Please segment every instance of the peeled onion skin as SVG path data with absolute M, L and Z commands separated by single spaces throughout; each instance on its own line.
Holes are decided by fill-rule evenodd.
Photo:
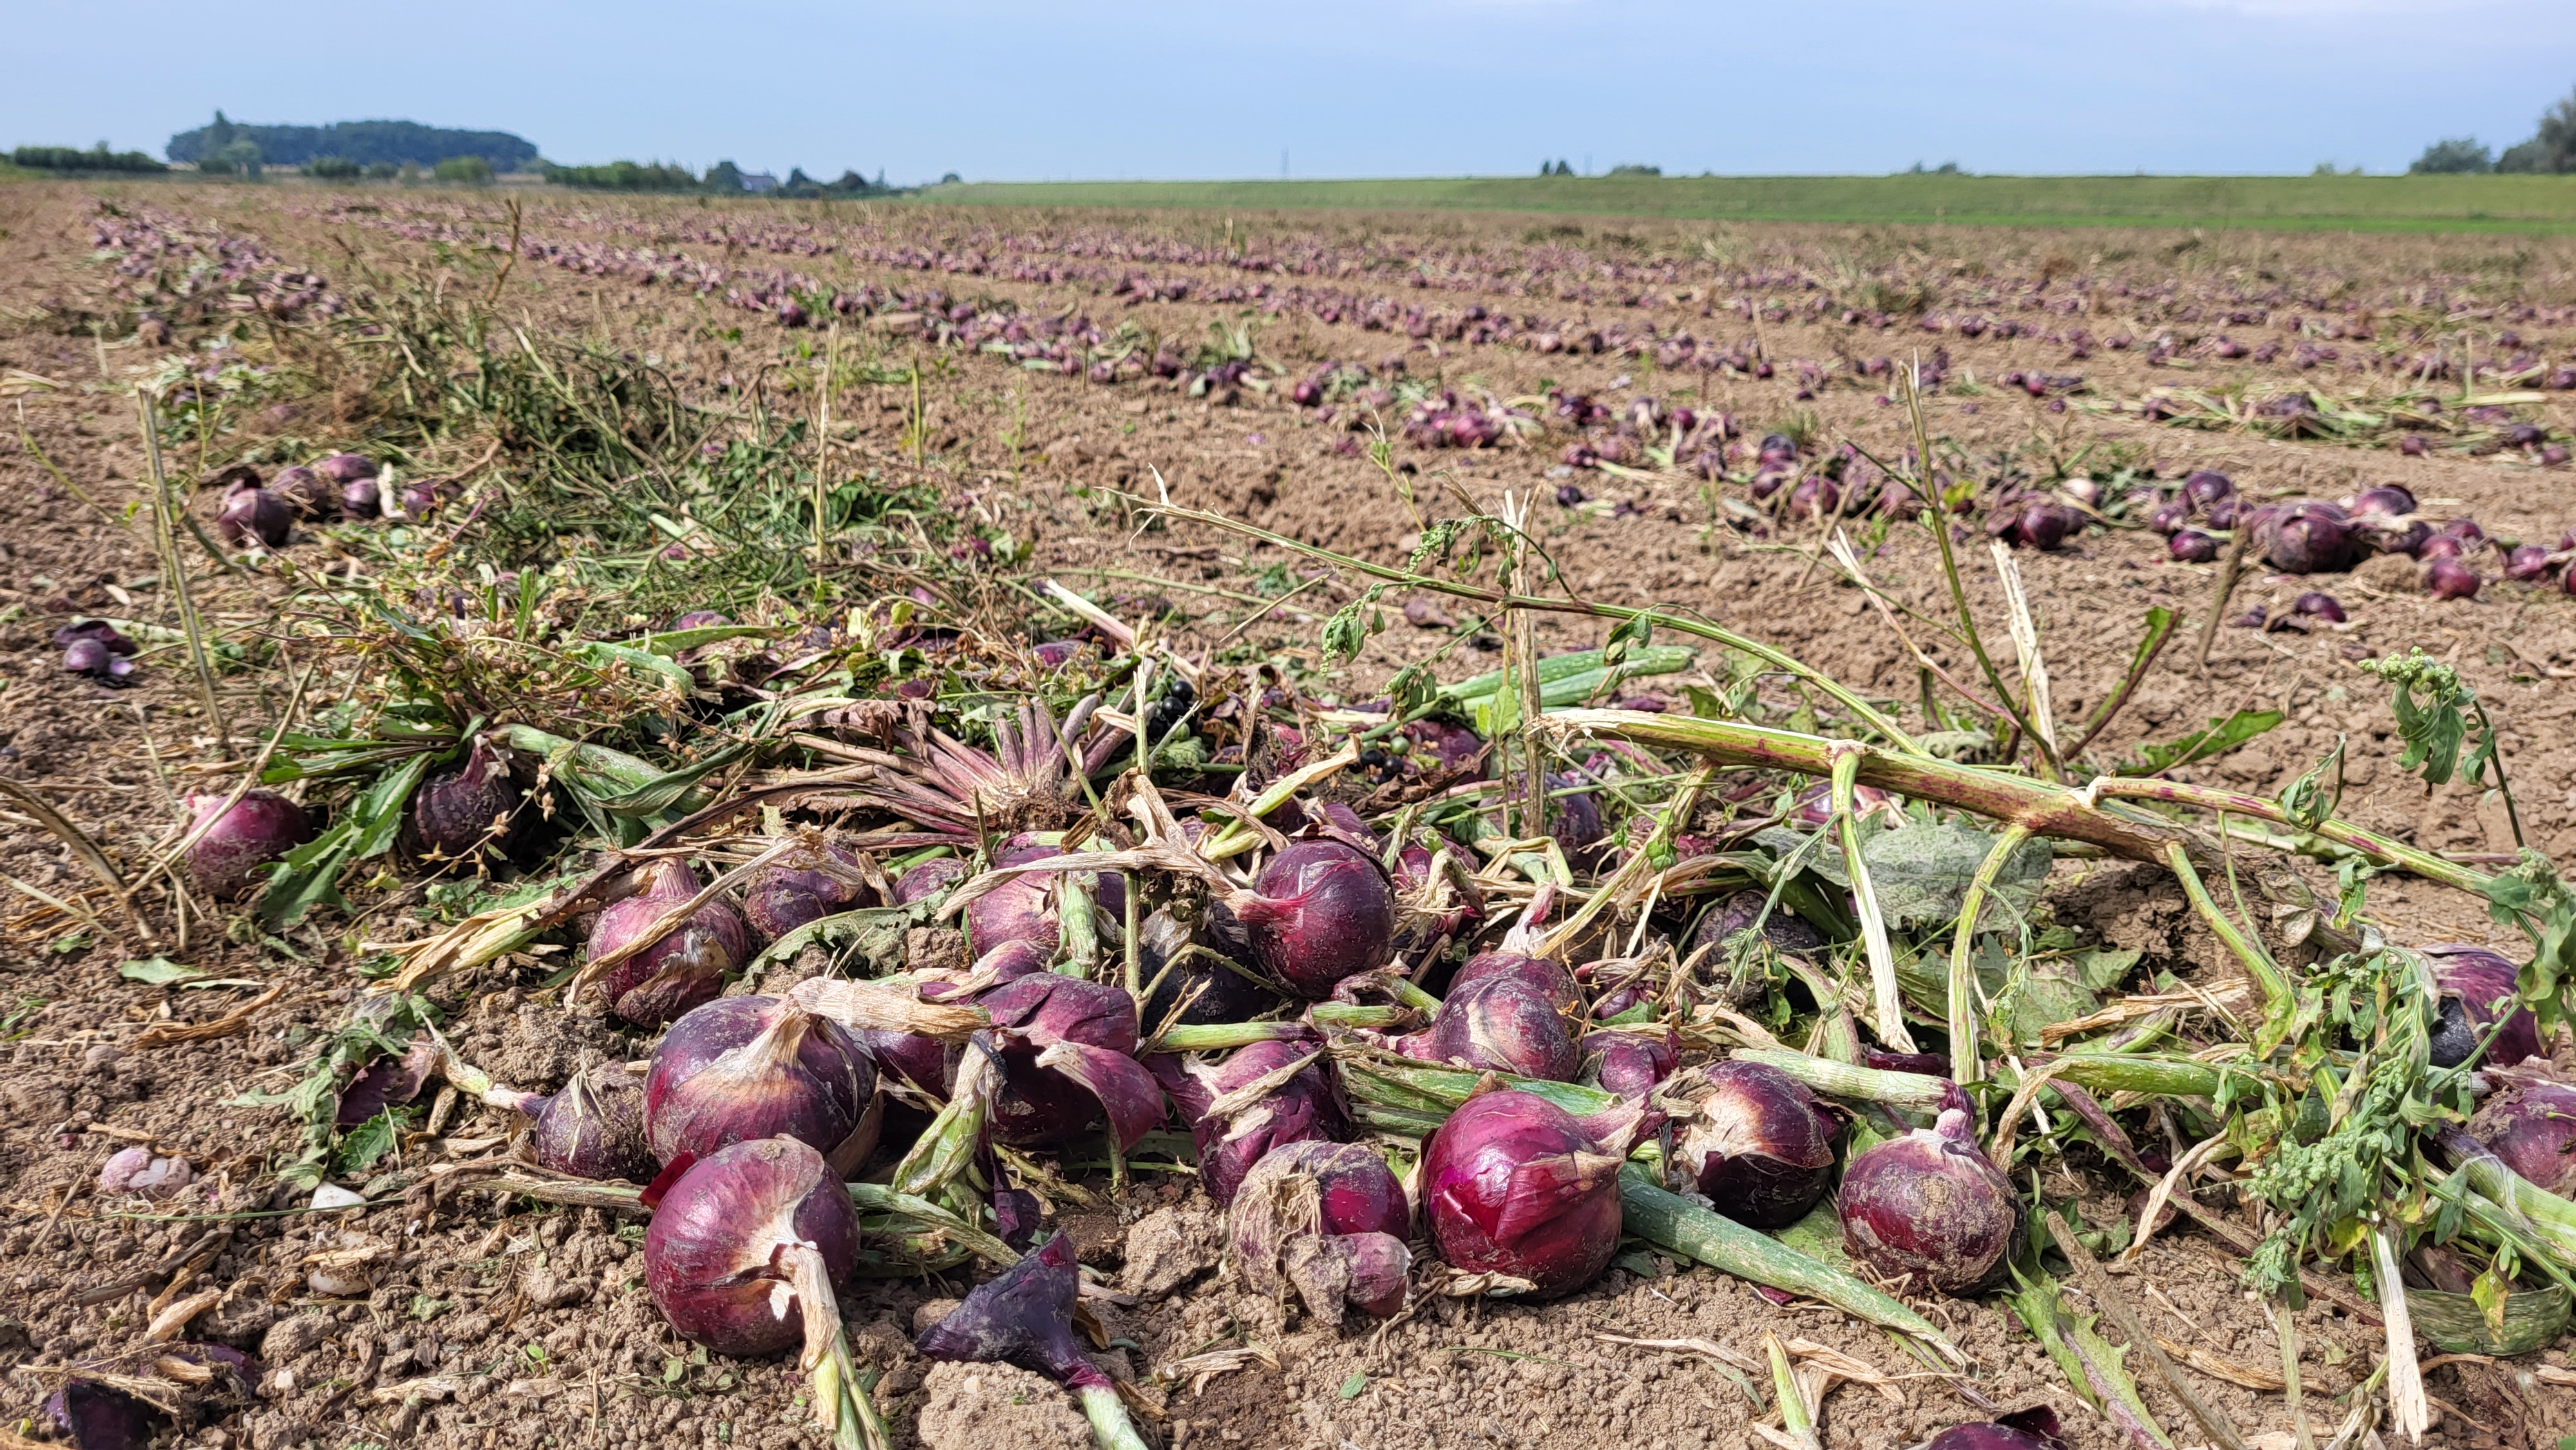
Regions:
M 1445 1261 L 1466 1273 L 1492 1273 L 1524 1282 L 1529 1298 L 1550 1298 L 1578 1289 L 1596 1279 L 1617 1249 L 1622 1213 L 1616 1180 L 1619 1164 L 1654 1118 L 1634 1105 L 1581 1120 L 1531 1094 L 1502 1090 L 1478 1094 L 1456 1110 L 1430 1138 L 1419 1170 L 1424 1213 Z
M 742 920 L 731 905 L 719 899 L 706 904 L 654 944 L 617 965 L 600 981 L 603 994 L 619 1017 L 639 1026 L 660 1026 L 719 996 L 723 977 L 749 959 L 751 947 Z M 675 883 L 668 875 L 649 878 L 643 894 L 611 903 L 595 918 L 589 937 L 589 953 L 595 957 L 617 948 L 649 928 L 662 914 L 697 894 L 696 881 L 681 867 Z
M 1374 860 L 1341 842 L 1320 839 L 1291 842 L 1260 872 L 1252 892 L 1229 899 L 1228 906 L 1248 930 L 1254 961 L 1264 972 L 1310 1000 L 1323 1000 L 1343 978 L 1383 966 L 1391 955 L 1396 922 L 1393 892 L 1385 872 Z
M 1758 1063 L 1725 1061 L 1704 1069 L 1711 1090 L 1695 1102 L 1693 1115 L 1682 1122 L 1674 1144 L 1677 1160 L 1692 1176 L 1697 1191 L 1712 1200 L 1718 1213 L 1757 1229 L 1781 1228 L 1800 1220 L 1822 1197 L 1833 1175 L 1835 1126 L 1806 1087 L 1773 1068 Z
M 1848 1250 L 1885 1280 L 1911 1277 L 1912 1285 L 1963 1298 L 1981 1291 L 2002 1275 L 2011 1243 L 2020 1228 L 2020 1205 L 2009 1184 L 1969 1139 L 1967 1112 L 1944 1108 L 1935 1129 L 1918 1129 L 1856 1155 L 1846 1168 L 1839 1208 Z
M 811 1146 L 844 1175 L 855 1170 L 875 1147 L 882 1115 L 875 1062 L 866 1047 L 837 1023 L 809 1012 L 787 999 L 747 996 L 718 999 L 693 1010 L 673 1024 L 654 1054 L 644 1091 L 644 1121 L 653 1152 L 666 1165 L 687 1152 L 703 1159 L 729 1144 L 784 1135 Z
M 1075 1393 L 1098 1443 L 1107 1450 L 1144 1450 L 1144 1443 L 1125 1412 L 1113 1382 L 1083 1355 L 1073 1337 L 1071 1314 L 1079 1283 L 1079 1270 L 1066 1238 L 1060 1232 L 1037 1252 L 1023 1258 L 971 1293 L 948 1317 L 921 1335 L 915 1348 L 928 1359 L 975 1362 L 1008 1361 L 1047 1375 Z
M 680 1334 L 721 1354 L 767 1356 L 805 1342 L 809 1355 L 820 1352 L 838 1326 L 836 1292 L 847 1285 L 861 1246 L 858 1214 L 838 1175 L 811 1146 L 784 1137 L 734 1143 L 691 1165 L 661 1196 L 647 1228 L 644 1251 L 647 1287 L 660 1311 Z
M 1403 1307 L 1411 1257 L 1407 1245 L 1412 1210 L 1402 1188 L 1380 1154 L 1361 1145 L 1309 1140 L 1273 1148 L 1246 1176 L 1229 1209 L 1229 1258 L 1253 1292 L 1281 1296 L 1292 1286 L 1317 1320 L 1337 1325 L 1347 1304 L 1383 1318 Z
M 191 884 L 205 895 L 223 901 L 242 895 L 265 867 L 312 837 L 310 822 L 300 806 L 273 791 L 254 788 L 224 810 L 225 796 L 192 795 L 183 802 L 192 813 L 191 830 L 221 810 L 221 814 L 186 853 Z

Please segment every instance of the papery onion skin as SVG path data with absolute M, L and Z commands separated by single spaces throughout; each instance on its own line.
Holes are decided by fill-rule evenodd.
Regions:
M 270 485 L 271 490 L 284 500 L 300 516 L 321 521 L 337 517 L 341 511 L 340 485 L 307 468 L 291 467 L 280 471 Z
M 1027 873 L 1006 879 L 1000 886 L 968 904 L 964 913 L 970 951 L 979 956 L 1008 941 L 1024 941 L 1052 949 L 1060 933 L 1053 901 L 1053 875 L 1046 873 Z M 1061 854 L 1060 850 L 1024 834 L 1013 838 L 995 856 L 995 866 L 1019 865 Z
M 423 782 L 415 794 L 411 810 L 413 830 L 424 848 L 448 859 L 464 859 L 486 844 L 500 844 L 508 839 L 525 794 L 513 779 L 508 763 L 483 737 L 477 736 L 459 767 Z
M 245 892 L 266 866 L 284 856 L 293 847 L 311 839 L 311 824 L 300 806 L 273 791 L 254 788 L 225 810 L 223 795 L 193 795 L 183 802 L 191 812 L 191 830 L 220 810 L 222 814 L 187 852 L 187 867 L 192 884 L 204 895 L 220 900 L 234 899 Z
M 2512 1076 L 2480 1105 L 2466 1130 L 2522 1178 L 2563 1198 L 2576 1188 L 2576 1087 L 2536 1077 Z
M 744 885 L 742 910 L 747 923 L 762 942 L 774 942 L 794 930 L 824 916 L 876 906 L 881 902 L 873 887 L 824 869 L 808 855 L 792 853 L 753 872 Z M 826 843 L 821 850 L 848 875 L 857 875 L 862 861 L 857 853 L 839 845 Z
M 1252 897 L 1235 899 L 1232 910 L 1247 929 L 1255 962 L 1266 973 L 1312 1001 L 1323 999 L 1346 977 L 1382 966 L 1391 956 L 1395 927 L 1394 895 L 1384 871 L 1373 859 L 1340 842 L 1320 839 L 1290 842 L 1258 875 Z
M 1231 1203 L 1228 1220 L 1229 1259 L 1254 1293 L 1277 1295 L 1293 1285 L 1311 1312 L 1326 1323 L 1338 1323 L 1346 1302 L 1382 1318 L 1402 1307 L 1411 1255 L 1405 1245 L 1411 1222 L 1410 1202 L 1382 1156 L 1362 1145 L 1312 1140 L 1275 1147 L 1252 1168 Z
M 645 1129 L 644 1090 L 620 1069 L 595 1076 L 577 1074 L 565 1087 L 531 1113 L 530 1150 L 540 1167 L 582 1178 L 650 1182 L 659 1168 Z
M 695 1163 L 661 1197 L 646 1231 L 644 1254 L 647 1288 L 664 1316 L 681 1335 L 720 1353 L 741 1356 L 767 1355 L 794 1347 L 805 1337 L 800 1304 L 780 1273 L 779 1250 L 808 1242 L 818 1249 L 835 1292 L 847 1286 L 861 1246 L 858 1214 L 840 1179 L 814 1148 L 792 1139 L 768 1138 L 732 1144 Z
M 1678 1061 L 1678 1037 L 1668 1029 L 1659 1035 L 1627 1031 L 1597 1031 L 1586 1034 L 1578 1044 L 1586 1062 L 1581 1080 L 1625 1098 L 1642 1101 L 1673 1074 Z
M 731 904 L 713 899 L 649 947 L 616 965 L 602 980 L 602 992 L 618 1016 L 638 1026 L 661 1026 L 720 995 L 724 976 L 750 959 L 750 945 L 746 928 Z M 614 950 L 644 931 L 665 912 L 698 894 L 695 880 L 681 867 L 676 876 L 658 875 L 648 881 L 645 893 L 613 902 L 595 917 L 589 937 L 589 953 L 593 958 Z
M 1913 1287 L 1964 1297 L 1988 1288 L 2003 1273 L 2010 1245 L 2020 1228 L 2020 1208 L 2011 1186 L 1969 1139 L 1965 1111 L 1945 1108 L 1935 1129 L 1918 1129 L 1857 1154 L 1846 1168 L 1839 1203 L 1847 1250 L 1887 1281 L 1910 1276 Z
M 1139 1115 L 1153 1114 L 1161 1094 L 1146 1071 L 1131 1058 L 1138 1041 L 1133 999 L 1122 989 L 1042 971 L 996 987 L 976 1000 L 993 1018 L 992 1040 L 1003 1069 L 1003 1082 L 992 1103 L 990 1122 L 995 1139 L 1017 1148 L 1057 1146 L 1083 1135 L 1110 1107 L 1083 1081 L 1040 1060 L 1058 1043 L 1068 1044 L 1126 1062 L 1102 1061 L 1098 1066 L 1121 1075 L 1106 1086 L 1123 1087 L 1141 1099 L 1122 1106 Z M 1154 1104 L 1140 1101 L 1149 1092 Z
M 1582 1065 L 1582 1056 L 1558 1009 L 1541 988 L 1520 975 L 1488 975 L 1452 988 L 1435 1020 L 1427 1029 L 1395 1042 L 1398 1052 L 1421 1060 L 1552 1081 L 1570 1081 Z
M 1635 1107 L 1583 1121 L 1531 1094 L 1506 1090 L 1481 1093 L 1457 1108 L 1429 1140 L 1419 1170 L 1424 1215 L 1446 1262 L 1468 1273 L 1491 1272 L 1528 1282 L 1530 1297 L 1549 1298 L 1581 1288 L 1599 1276 L 1617 1248 L 1622 1214 L 1616 1180 L 1618 1165 L 1651 1118 Z
M 1045 1374 L 1072 1389 L 1109 1386 L 1110 1380 L 1083 1355 L 1073 1333 L 1071 1318 L 1079 1286 L 1079 1267 L 1066 1236 L 1059 1231 L 1048 1243 L 971 1291 L 956 1309 L 919 1336 L 915 1350 L 928 1359 L 957 1362 L 1008 1362 Z
M 1555 1010 L 1568 1015 L 1582 1010 L 1582 996 L 1571 972 L 1560 962 L 1507 948 L 1479 953 L 1458 967 L 1450 982 L 1451 994 L 1474 982 L 1493 977 L 1512 977 L 1539 991 Z
M 644 1090 L 644 1122 L 654 1155 L 667 1165 L 684 1152 L 703 1158 L 730 1144 L 779 1136 L 793 1137 L 822 1153 L 837 1172 L 852 1172 L 873 1151 L 880 1124 L 877 1066 L 867 1047 L 836 1022 L 805 1011 L 789 999 L 742 995 L 718 999 L 694 1009 L 672 1025 L 653 1057 Z
M 1286 1145 L 1309 1141 L 1341 1141 L 1350 1137 L 1349 1113 L 1326 1067 L 1329 1057 L 1313 1061 L 1258 1103 L 1229 1117 L 1209 1113 L 1204 1105 L 1311 1056 L 1323 1045 L 1319 1039 L 1307 1037 L 1256 1042 L 1237 1050 L 1216 1067 L 1193 1065 L 1181 1069 L 1189 1081 L 1182 1091 L 1171 1093 L 1190 1117 L 1202 1186 L 1219 1208 L 1230 1205 L 1247 1174 L 1269 1153 Z
M 966 861 L 956 857 L 937 857 L 917 864 L 902 874 L 895 882 L 895 903 L 907 905 L 926 900 L 962 880 L 970 873 Z
M 1711 1090 L 1697 1100 L 1693 1116 L 1679 1121 L 1674 1147 L 1677 1160 L 1692 1175 L 1697 1191 L 1712 1200 L 1718 1213 L 1754 1228 L 1775 1229 L 1797 1222 L 1823 1197 L 1834 1169 L 1834 1123 L 1807 1088 L 1773 1067 L 1751 1062 L 1727 1061 L 1712 1064 L 1704 1071 Z
M 1750 927 L 1769 899 L 1767 892 L 1748 890 L 1734 893 L 1702 916 L 1689 941 L 1689 954 L 1716 943 L 1721 953 L 1733 935 Z M 1789 955 L 1813 954 L 1826 948 L 1825 938 L 1812 926 L 1790 913 L 1784 905 L 1774 905 L 1762 926 L 1763 935 L 1776 950 Z

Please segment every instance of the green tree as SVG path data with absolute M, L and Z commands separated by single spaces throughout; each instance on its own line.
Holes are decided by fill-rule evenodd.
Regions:
M 494 174 L 490 163 L 480 156 L 460 156 L 440 160 L 434 166 L 433 173 L 437 180 L 450 184 L 481 185 L 491 182 Z
M 2489 148 L 2470 137 L 2444 138 L 2429 146 L 2408 168 L 2410 174 L 2457 174 L 2489 172 L 2495 168 Z
M 741 172 L 734 162 L 722 159 L 706 172 L 702 184 L 707 191 L 723 194 L 737 193 L 743 190 Z
M 320 179 L 335 180 L 355 179 L 361 175 L 364 169 L 355 160 L 334 156 L 320 156 L 307 163 L 304 169 L 306 173 Z
M 376 162 L 365 167 L 365 175 L 372 180 L 391 180 L 400 174 L 402 168 L 393 162 Z
M 2572 92 L 2543 114 L 2534 137 L 2509 148 L 2497 159 L 2496 170 L 2506 172 L 2537 173 L 2576 173 L 2576 92 Z

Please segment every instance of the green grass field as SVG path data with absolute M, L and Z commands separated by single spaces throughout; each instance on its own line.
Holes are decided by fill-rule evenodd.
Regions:
M 2249 177 L 2114 176 L 2022 177 L 1905 174 L 1879 177 L 1443 178 L 1331 181 L 968 183 L 928 188 L 917 199 L 938 204 L 1240 209 L 1469 210 L 1760 221 L 2109 227 L 2176 226 L 2294 230 L 2576 232 L 2576 175 Z

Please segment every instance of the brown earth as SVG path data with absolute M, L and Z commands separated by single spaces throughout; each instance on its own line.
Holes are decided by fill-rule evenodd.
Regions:
M 65 1364 L 133 1353 L 156 1306 L 206 1287 L 222 1293 L 188 1332 L 260 1354 L 258 1393 L 189 1432 L 201 1446 L 813 1444 L 793 1367 L 693 1355 L 642 1295 L 635 1225 L 466 1192 L 433 1203 L 418 1176 L 458 1142 L 509 1131 L 497 1112 L 469 1112 L 366 1187 L 381 1204 L 358 1214 L 167 1222 L 144 1215 L 282 1208 L 265 1170 L 296 1145 L 283 1113 L 229 1100 L 283 1086 L 355 999 L 348 925 L 303 927 L 285 944 L 163 937 L 159 953 L 281 989 L 236 1036 L 144 1047 L 146 1029 L 220 1018 L 265 988 L 156 989 L 117 974 L 140 950 L 72 855 L 12 803 L 0 815 L 0 867 L 20 884 L 0 949 L 0 1204 L 0 1355 L 13 1425 Z M 1616 518 L 1555 505 L 1558 435 L 1490 451 L 1395 449 L 1413 504 L 1334 426 L 1252 390 L 1217 406 L 1153 384 L 1100 385 L 962 354 L 928 392 L 923 470 L 988 523 L 1038 540 L 1032 569 L 1111 594 L 1162 595 L 1194 617 L 1198 637 L 1313 654 L 1320 620 L 1353 592 L 1329 581 L 1282 605 L 1247 591 L 1281 556 L 1230 537 L 1134 528 L 1102 490 L 1151 491 L 1377 562 L 1398 562 L 1426 520 L 1530 492 L 1565 584 L 1592 599 L 1692 608 L 1915 713 L 1912 664 L 1799 526 L 1757 539 L 1717 525 L 1695 485 L 1575 476 L 1594 498 L 1637 505 Z M 2063 339 L 1930 337 L 1810 317 L 1798 288 L 1773 288 L 1751 317 L 1702 314 L 1735 274 L 1898 271 L 2027 301 L 2030 278 L 2121 277 L 2132 296 L 2086 298 L 2090 332 L 2208 334 L 2178 312 L 2283 287 L 2356 303 L 2431 340 L 2513 326 L 2552 365 L 2576 360 L 2576 245 L 2561 241 L 1809 229 L 1397 218 L 1250 218 L 1244 245 L 1430 247 L 1443 259 L 1554 259 L 1542 311 L 1608 324 L 1646 314 L 1763 346 L 1776 378 L 1659 371 L 1652 360 L 1405 337 L 1285 311 L 1258 338 L 1280 364 L 1401 357 L 1408 375 L 1519 397 L 1558 383 L 1617 404 L 1634 392 L 1737 414 L 1755 436 L 1805 410 L 1822 439 L 1852 438 L 1883 459 L 1904 445 L 1903 414 L 1870 386 L 1831 385 L 1802 402 L 1791 361 L 1948 347 L 1953 379 L 2079 369 L 2100 396 L 2132 396 L 2175 376 L 2124 350 L 2071 361 Z M 1764 1331 L 1811 1338 L 1897 1374 L 1917 1369 L 1888 1342 L 1828 1311 L 1775 1308 L 1726 1277 L 1649 1260 L 1550 1306 L 1434 1300 L 1386 1330 L 1321 1331 L 1202 1272 L 1168 1297 L 1103 1311 L 1121 1380 L 1216 1347 L 1263 1345 L 1278 1359 L 1189 1386 L 1149 1385 L 1168 1446 L 1705 1446 L 1753 1445 L 1746 1398 L 1705 1360 L 1608 1344 L 1594 1336 L 1713 1340 L 1753 1363 Z M 2020 554 L 2062 716 L 2088 711 L 2116 679 L 2150 603 L 2191 620 L 2095 753 L 2108 760 L 2241 707 L 2281 708 L 2288 724 L 2188 777 L 2271 793 L 2345 738 L 2345 815 L 2428 849 L 2492 857 L 2514 849 L 2501 808 L 2461 785 L 2429 790 L 2400 771 L 2383 689 L 2350 661 L 2419 644 L 2459 667 L 2497 717 L 2530 844 L 2576 860 L 2576 600 L 2493 578 L 2474 601 L 2436 602 L 2383 572 L 2322 581 L 2251 577 L 2235 607 L 2330 588 L 2352 623 L 2308 634 L 2221 629 L 2205 669 L 2192 647 L 2216 569 L 2167 563 L 2152 534 L 2094 531 L 2062 551 Z M 113 691 L 58 672 L 49 633 L 64 611 L 159 614 L 158 562 L 120 515 L 147 475 L 126 382 L 161 359 L 90 254 L 91 189 L 0 187 L 0 363 L 60 384 L 25 396 L 26 432 L 99 510 L 62 488 L 24 448 L 0 458 L 0 773 L 37 791 L 126 863 L 145 861 L 190 789 L 228 789 L 243 748 L 216 739 L 177 651 L 149 655 L 136 687 Z M 1244 271 L 1191 260 L 1219 238 L 1214 218 L 1033 217 L 853 207 L 744 209 L 550 198 L 530 203 L 530 237 L 698 250 L 748 269 L 779 253 L 831 285 L 925 286 L 924 267 L 804 248 L 831 242 L 952 257 L 1013 230 L 1215 289 Z M 2550 543 L 2576 523 L 2576 475 L 2517 463 L 2200 434 L 1953 385 L 1929 399 L 1930 428 L 1971 449 L 2117 447 L 2165 477 L 2216 466 L 2263 499 L 2402 482 L 2437 513 L 2474 515 L 2492 535 Z M 113 200 L 220 223 L 352 291 L 365 271 L 487 282 L 428 233 L 489 236 L 508 225 L 483 196 L 370 191 L 351 212 L 321 190 L 119 186 Z M 920 1306 L 964 1291 L 949 1284 L 863 1285 L 843 1306 L 900 1435 L 934 1446 L 1083 1443 L 1069 1400 L 1019 1371 L 927 1367 L 908 1350 Z M 529 324 L 653 352 L 694 387 L 753 372 L 813 339 L 708 295 L 528 261 L 499 293 Z M 2247 1367 L 2278 1368 L 2271 1324 L 2209 1238 L 2173 1232 L 2117 1280 L 2160 1333 Z M 538 972 L 471 982 L 458 1046 L 519 1085 L 546 1090 L 585 1061 L 637 1058 L 649 1043 L 530 994 Z M 2230 972 L 2158 871 L 2074 862 L 2051 893 L 2059 917 L 2189 977 Z M 2545 1446 L 2576 1430 L 2568 1393 L 2466 1361 L 2434 1369 L 2439 1444 Z M 1938 1302 L 1996 1404 L 2056 1404 L 2081 1447 L 2116 1440 L 1992 1303 Z M 1050 313 L 1074 306 L 1190 339 L 1252 304 L 1118 300 L 1098 276 L 1038 279 L 948 272 L 937 285 Z M 1835 1390 L 1824 1415 L 1828 1446 L 1904 1446 L 1975 1412 L 1935 1379 Z M 2329 1427 L 2379 1351 L 2376 1331 L 2322 1307 L 2300 1322 L 2311 1414 Z M 2478 902 L 2396 877 L 2374 884 L 2370 911 L 2402 940 L 2493 936 Z M 1062 1214 L 1089 1264 L 1115 1276 L 1134 1221 L 1197 1195 L 1169 1184 Z M 191 1158 L 199 1183 L 159 1206 L 96 1193 L 100 1161 L 136 1141 Z M 1874 578 L 1927 615 L 1947 608 L 1929 539 L 1898 529 L 1869 558 Z M 1346 670 L 1351 699 L 1453 637 L 1398 622 Z M 903 472 L 906 396 L 851 399 L 858 456 Z M 201 581 L 218 628 L 262 629 L 276 583 Z M 2247 1431 L 2285 1429 L 2282 1399 L 2196 1378 Z M 309 1255 L 378 1248 L 359 1293 L 317 1293 Z M 1462 263 L 1432 296 L 1441 306 L 1531 310 L 1527 284 L 1466 290 Z M 231 721 L 269 720 L 285 701 L 278 678 L 228 677 Z M 1980 548 L 1966 552 L 1967 591 L 2000 647 L 2001 600 Z M 2185 351 L 2193 383 L 2305 374 Z M 1345 293 L 1419 301 L 1401 266 L 1334 278 Z M 365 445 L 324 399 L 297 426 L 320 442 Z M 1548 617 L 1543 648 L 1599 643 L 1597 624 Z M 2202 1437 L 2160 1385 L 2145 1396 L 2182 1444 Z M 1638 272 L 1698 299 L 1634 308 Z M 2560 438 L 2576 423 L 2572 394 L 2540 410 Z M 1453 672 L 1491 667 L 1468 629 Z M 62 917 L 45 896 L 100 915 L 95 928 Z M 2131 1184 L 2092 1186 L 2106 1219 Z

